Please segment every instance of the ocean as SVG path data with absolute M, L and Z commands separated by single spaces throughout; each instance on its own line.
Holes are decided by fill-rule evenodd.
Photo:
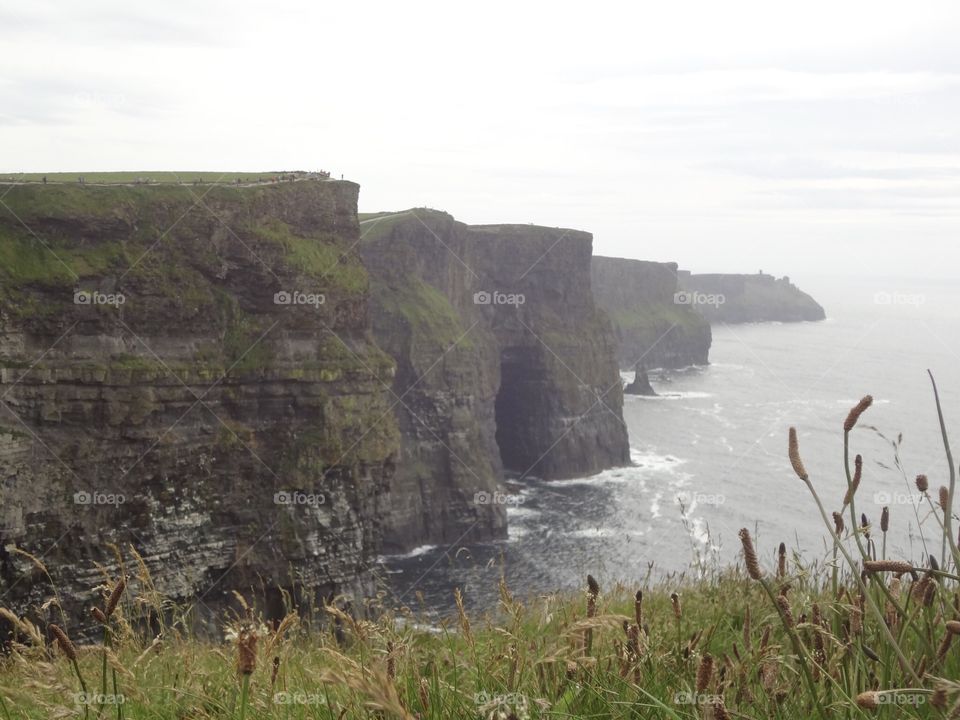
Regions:
M 516 499 L 508 508 L 509 538 L 498 542 L 421 548 L 405 555 L 381 558 L 385 585 L 393 601 L 443 616 L 452 608 L 453 588 L 460 587 L 469 606 L 481 609 L 494 606 L 501 572 L 517 596 L 583 588 L 587 572 L 607 585 L 617 580 L 641 587 L 646 577 L 690 576 L 738 561 L 738 528 L 750 527 L 763 562 L 771 566 L 779 542 L 810 561 L 826 557 L 826 530 L 808 490 L 794 474 L 787 458 L 787 428 L 797 426 L 802 457 L 827 511 L 839 510 L 846 489 L 842 450 L 842 425 L 848 411 L 863 395 L 872 394 L 876 401 L 851 435 L 852 452 L 864 456 L 864 472 L 856 506 L 873 524 L 878 538 L 881 507 L 891 507 L 887 555 L 923 560 L 927 553 L 921 527 L 933 538 L 937 525 L 924 500 L 921 504 L 912 480 L 918 474 L 928 475 L 933 497 L 949 475 L 927 369 L 937 381 L 949 434 L 960 458 L 960 282 L 812 277 L 793 280 L 826 308 L 828 320 L 815 323 L 766 323 L 714 327 L 709 365 L 650 373 L 658 398 L 625 397 L 624 417 L 630 436 L 632 465 L 573 480 L 507 482 Z M 939 542 L 928 549 L 939 554 Z

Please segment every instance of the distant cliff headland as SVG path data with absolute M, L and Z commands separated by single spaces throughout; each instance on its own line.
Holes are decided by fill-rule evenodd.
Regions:
M 817 321 L 825 319 L 825 311 L 812 297 L 795 286 L 788 277 L 777 278 L 766 273 L 746 274 L 692 274 L 681 270 L 679 277 L 681 287 L 689 293 L 724 298 L 722 303 L 697 303 L 696 308 L 712 323 L 786 322 Z
M 822 320 L 826 317 L 823 308 L 807 294 L 801 291 L 787 279 L 760 273 L 753 275 L 727 274 L 694 274 L 678 269 L 677 264 L 594 256 L 591 267 L 594 295 L 598 304 L 610 316 L 618 343 L 618 361 L 622 369 L 632 369 L 639 365 L 651 368 L 676 368 L 707 363 L 712 338 L 710 323 L 789 322 Z

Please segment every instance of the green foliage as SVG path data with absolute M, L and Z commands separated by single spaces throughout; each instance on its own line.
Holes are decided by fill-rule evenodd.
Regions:
M 384 316 L 402 319 L 411 332 L 411 340 L 422 352 L 445 348 L 463 336 L 466 328 L 462 326 L 459 315 L 446 297 L 439 290 L 415 277 L 408 277 L 406 281 L 387 286 L 378 281 L 374 282 L 373 294 Z M 469 335 L 461 339 L 458 347 L 469 350 L 474 347 Z
M 669 303 L 650 303 L 625 310 L 609 313 L 612 321 L 624 331 L 633 331 L 645 329 L 667 328 L 674 325 L 680 328 L 692 327 L 706 322 L 688 306 Z
M 445 212 L 428 208 L 413 208 L 409 210 L 392 212 L 360 213 L 359 218 L 362 239 L 366 242 L 375 242 L 387 236 L 395 226 L 412 219 L 419 225 L 419 221 L 428 224 L 432 220 L 446 222 L 453 222 L 452 216 Z
M 283 247 L 286 261 L 292 266 L 312 279 L 322 283 L 321 290 L 327 287 L 335 287 L 351 292 L 365 292 L 368 286 L 367 274 L 357 254 L 342 245 L 333 234 L 323 234 L 313 237 L 306 237 L 296 234 L 289 225 L 277 219 L 270 219 L 255 226 L 252 231 L 260 238 Z
M 676 586 L 663 581 L 645 589 L 637 655 L 622 627 L 636 626 L 633 589 L 619 584 L 602 591 L 592 611 L 584 594 L 558 595 L 520 601 L 504 587 L 498 611 L 469 618 L 469 627 L 455 617 L 437 624 L 408 610 L 395 611 L 375 606 L 378 620 L 356 624 L 341 621 L 339 641 L 328 616 L 308 610 L 299 627 L 291 617 L 282 635 L 261 635 L 257 667 L 251 677 L 248 719 L 421 718 L 425 720 L 500 717 L 496 712 L 531 718 L 691 719 L 707 717 L 714 698 L 723 696 L 730 717 L 811 718 L 821 706 L 831 718 L 936 718 L 927 691 L 913 695 L 924 699 L 920 706 L 892 705 L 874 716 L 856 706 L 855 697 L 870 687 L 872 671 L 882 686 L 897 669 L 874 628 L 846 647 L 832 628 L 823 630 L 835 679 L 818 681 L 818 699 L 812 699 L 794 675 L 796 661 L 779 617 L 756 582 L 732 570 Z M 174 612 L 179 621 L 165 629 L 163 643 L 151 650 L 152 635 L 119 635 L 113 649 L 128 674 L 117 676 L 125 717 L 234 719 L 241 688 L 234 664 L 235 648 L 192 636 L 189 610 Z M 23 718 L 40 720 L 55 708 L 73 708 L 74 668 L 63 656 L 51 663 L 27 646 L 0 676 L 0 697 Z M 850 615 L 850 605 L 837 601 L 811 577 L 825 568 L 795 566 L 787 579 L 799 613 L 816 601 L 826 610 L 825 623 L 839 627 Z M 79 663 L 83 676 L 96 679 L 101 671 L 98 653 L 81 653 Z M 960 657 L 951 652 L 936 670 L 953 678 L 960 670 Z M 708 654 L 715 664 L 705 688 L 697 689 L 698 671 Z M 682 617 L 675 618 L 670 594 L 679 590 Z M 860 644 L 877 649 L 879 660 L 869 659 Z M 800 630 L 810 644 L 815 627 L 809 624 Z M 135 611 L 141 601 L 130 596 L 125 612 Z M 273 657 L 280 658 L 276 680 L 271 680 Z M 583 649 L 587 632 L 591 634 L 589 653 Z M 133 580 L 131 593 L 144 586 Z
M 50 188 L 54 184 L 64 183 L 71 187 L 82 187 L 77 179 L 82 176 L 87 184 L 133 184 L 145 181 L 158 184 L 198 183 L 211 184 L 215 183 L 229 185 L 239 179 L 244 182 L 266 181 L 285 173 L 274 171 L 267 172 L 181 171 L 132 171 L 126 172 L 56 173 L 8 173 L 0 174 L 0 182 L 35 183 L 42 184 L 43 178 L 47 178 Z
M 0 277 L 17 284 L 38 283 L 54 286 L 69 286 L 78 278 L 103 275 L 113 268 L 121 268 L 126 259 L 125 249 L 120 244 L 91 244 L 83 247 L 69 246 L 55 239 L 42 240 L 24 231 L 0 224 Z

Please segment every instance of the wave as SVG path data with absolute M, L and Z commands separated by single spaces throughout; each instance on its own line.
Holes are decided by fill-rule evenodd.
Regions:
M 653 396 L 625 395 L 625 399 L 636 399 L 640 401 L 656 401 L 673 400 L 696 399 L 709 398 L 715 396 L 711 393 L 696 391 L 657 391 L 659 395 Z
M 657 519 L 661 517 L 660 508 L 660 501 L 662 497 L 662 493 L 656 493 L 651 500 L 649 511 L 650 511 L 651 520 Z
M 433 550 L 439 547 L 438 545 L 428 544 L 416 547 L 405 553 L 382 555 L 377 558 L 377 562 L 382 563 L 392 560 L 398 560 L 415 558 L 428 553 Z
M 541 484 L 548 487 L 560 487 L 593 486 L 615 484 L 622 484 L 628 482 L 629 478 L 624 471 L 632 469 L 630 468 L 616 468 L 616 469 L 604 471 L 592 476 L 577 478 L 562 479 L 543 481 Z
M 508 522 L 521 521 L 540 516 L 541 512 L 538 510 L 521 506 L 511 505 L 507 505 L 507 512 Z
M 513 523 L 508 523 L 507 531 L 508 531 L 507 541 L 514 541 L 525 537 L 530 533 L 527 527 Z
M 587 528 L 568 531 L 563 534 L 567 537 L 587 539 L 615 537 L 642 537 L 645 533 L 639 530 L 626 530 L 610 527 L 597 527 L 593 528 Z
M 647 449 L 643 449 L 631 447 L 630 452 L 630 457 L 631 461 L 634 465 L 634 469 L 638 469 L 646 471 L 664 471 L 673 473 L 680 466 L 687 462 L 687 460 L 671 455 L 662 455 Z

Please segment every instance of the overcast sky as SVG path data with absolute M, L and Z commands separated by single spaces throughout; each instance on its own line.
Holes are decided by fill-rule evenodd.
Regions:
M 276 1 L 270 3 L 120 0 L 60 2 L 0 0 L 0 171 L 329 169 L 361 184 L 361 211 L 426 206 L 444 209 L 466 222 L 530 222 L 592 230 L 597 254 L 675 261 L 694 271 L 766 271 L 797 276 L 816 273 L 957 277 L 960 258 L 960 4 L 953 2 L 773 2 L 465 3 Z

